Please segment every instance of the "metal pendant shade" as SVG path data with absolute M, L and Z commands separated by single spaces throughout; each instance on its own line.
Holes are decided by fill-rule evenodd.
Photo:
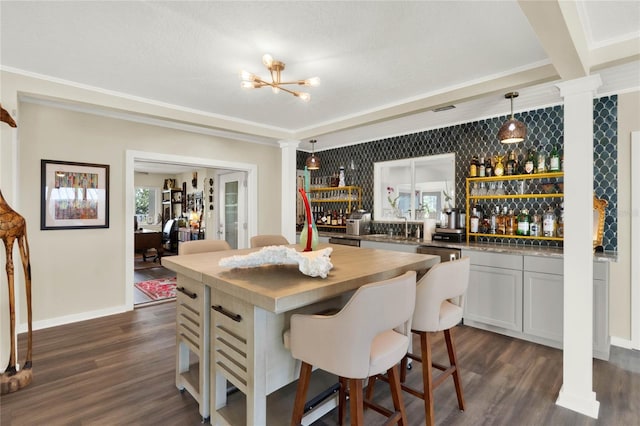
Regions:
M 511 99 L 511 117 L 500 127 L 498 134 L 498 138 L 501 142 L 506 144 L 522 142 L 526 136 L 526 126 L 521 122 L 515 119 L 513 113 L 513 99 L 519 95 L 518 92 L 510 92 L 505 95 L 505 98 Z
M 317 141 L 318 140 L 309 140 L 312 145 L 312 153 L 306 160 L 306 166 L 308 170 L 318 170 L 320 167 L 320 159 L 316 156 L 315 155 L 314 150 L 314 146 Z

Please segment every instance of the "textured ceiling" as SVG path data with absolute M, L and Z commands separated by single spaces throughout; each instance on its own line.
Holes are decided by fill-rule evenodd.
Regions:
M 463 1 L 297 2 L 107 1 L 25 2 L 1 1 L 0 6 L 0 63 L 5 70 L 39 75 L 201 114 L 199 125 L 215 130 L 273 141 L 289 138 L 333 137 L 335 146 L 346 132 L 427 111 L 439 105 L 485 99 L 488 105 L 501 105 L 500 113 L 509 108 L 502 95 L 506 89 L 521 89 L 630 60 L 637 61 L 640 54 L 640 1 L 539 2 L 517 1 Z M 307 88 L 312 98 L 307 104 L 286 93 L 273 94 L 269 89 L 241 90 L 239 72 L 242 68 L 267 78 L 261 57 L 266 52 L 286 64 L 283 80 L 294 80 L 317 76 L 323 81 L 319 87 Z

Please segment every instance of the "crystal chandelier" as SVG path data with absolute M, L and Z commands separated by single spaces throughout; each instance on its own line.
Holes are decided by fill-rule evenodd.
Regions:
M 303 86 L 316 86 L 320 84 L 320 79 L 316 77 L 303 80 L 299 80 L 286 82 L 281 81 L 281 73 L 285 68 L 285 64 L 272 58 L 270 54 L 265 54 L 262 59 L 263 63 L 269 71 L 271 76 L 271 82 L 267 81 L 256 75 L 247 71 L 241 71 L 241 77 L 242 79 L 241 88 L 261 88 L 265 86 L 270 86 L 273 92 L 277 93 L 282 90 L 295 96 L 305 101 L 310 101 L 310 93 L 291 90 L 281 86 L 295 84 Z

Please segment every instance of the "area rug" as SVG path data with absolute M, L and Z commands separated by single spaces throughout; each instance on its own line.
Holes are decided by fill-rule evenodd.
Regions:
M 176 277 L 170 277 L 168 278 L 158 279 L 139 282 L 134 284 L 142 292 L 155 301 L 168 298 L 176 298 Z

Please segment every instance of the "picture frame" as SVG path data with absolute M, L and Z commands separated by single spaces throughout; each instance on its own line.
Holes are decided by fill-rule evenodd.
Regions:
M 109 228 L 109 165 L 50 160 L 41 159 L 41 230 L 74 229 Z

